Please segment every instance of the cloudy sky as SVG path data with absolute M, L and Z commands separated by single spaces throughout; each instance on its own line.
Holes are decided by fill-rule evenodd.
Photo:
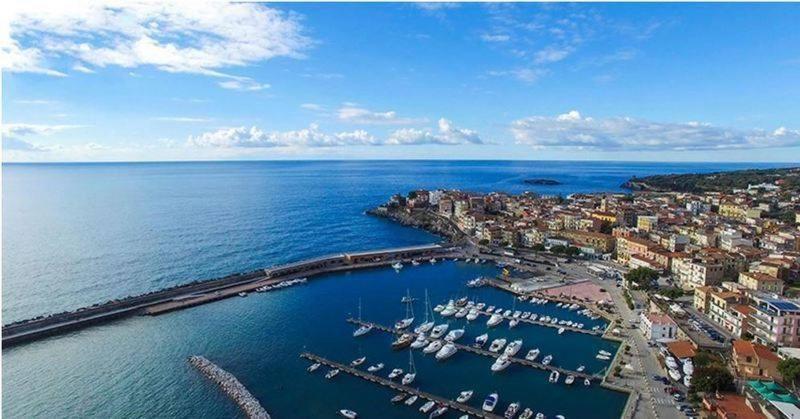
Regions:
M 174 3 L 168 6 L 143 3 L 41 3 L 27 1 L 4 7 L 0 56 L 3 69 L 2 114 L 3 155 L 6 161 L 137 161 L 141 160 L 418 158 L 475 159 L 563 159 L 718 161 L 800 161 L 800 7 L 796 4 L 467 4 L 433 3 L 401 4 L 276 4 Z

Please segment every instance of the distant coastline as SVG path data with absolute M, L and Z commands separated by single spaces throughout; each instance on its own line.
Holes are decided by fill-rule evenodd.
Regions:
M 532 185 L 547 186 L 551 186 L 562 185 L 562 182 L 556 180 L 544 178 L 533 178 L 531 179 L 526 179 L 522 182 Z
M 800 167 L 789 167 L 791 168 L 757 169 L 740 170 L 706 173 L 655 175 L 643 177 L 633 177 L 621 185 L 620 187 L 634 191 L 669 192 L 726 192 L 735 189 L 745 189 L 759 185 L 776 185 L 780 182 L 782 189 L 796 192 L 800 191 Z

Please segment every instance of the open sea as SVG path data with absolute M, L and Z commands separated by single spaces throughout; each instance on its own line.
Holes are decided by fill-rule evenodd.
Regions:
M 538 192 L 544 194 L 614 191 L 632 175 L 700 172 L 781 166 L 765 164 L 721 164 L 590 162 L 396 161 L 330 161 L 322 162 L 235 162 L 3 165 L 2 323 L 53 313 L 188 282 L 331 253 L 437 242 L 437 236 L 365 215 L 364 211 L 387 200 L 391 194 L 418 188 L 456 188 L 475 191 Z M 392 352 L 389 336 L 377 331 L 356 340 L 344 318 L 356 314 L 359 298 L 363 303 L 363 319 L 390 325 L 405 314 L 400 299 L 407 290 L 420 299 L 427 288 L 435 305 L 466 292 L 465 281 L 495 271 L 493 266 L 450 262 L 405 268 L 398 274 L 389 268 L 328 275 L 303 285 L 274 292 L 230 299 L 156 317 L 137 317 L 3 350 L 3 416 L 8 418 L 97 417 L 240 417 L 238 407 L 185 362 L 188 355 L 204 355 L 239 378 L 275 418 L 325 418 L 344 408 L 354 409 L 364 418 L 420 418 L 417 408 L 389 404 L 393 392 L 344 374 L 326 381 L 323 368 L 310 375 L 298 354 L 304 349 L 344 363 L 363 355 L 369 363 L 385 362 L 384 375 L 393 367 L 408 368 L 408 350 Z M 476 390 L 471 403 L 477 406 L 492 390 L 500 393 L 499 411 L 514 400 L 552 417 L 559 413 L 569 418 L 618 418 L 627 396 L 595 386 L 548 384 L 546 373 L 515 365 L 496 375 L 489 372 L 490 360 L 470 353 L 459 353 L 443 363 L 414 351 L 418 388 L 452 398 L 465 389 Z M 554 365 L 572 369 L 584 363 L 589 371 L 601 371 L 604 365 L 593 356 L 600 349 L 612 351 L 617 345 L 599 338 L 569 333 L 559 336 L 552 329 L 522 324 L 512 330 L 503 325 L 490 331 L 490 337 L 523 338 L 522 354 L 534 346 L 555 356 Z M 471 298 L 509 308 L 514 304 L 509 295 L 490 289 L 470 290 Z M 576 313 L 519 302 L 517 308 L 575 320 Z M 466 325 L 465 343 L 485 331 L 485 319 Z M 525 178 L 549 178 L 563 183 L 555 186 L 525 185 Z M 417 318 L 423 318 L 422 304 L 416 304 Z M 463 321 L 451 319 L 451 329 Z

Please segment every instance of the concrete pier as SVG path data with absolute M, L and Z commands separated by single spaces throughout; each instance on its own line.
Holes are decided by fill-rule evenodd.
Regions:
M 341 371 L 373 383 L 399 391 L 415 395 L 424 400 L 431 400 L 440 404 L 445 405 L 450 409 L 459 411 L 469 415 L 475 418 L 500 419 L 502 417 L 461 403 L 425 392 L 411 387 L 405 386 L 400 383 L 337 362 L 331 361 L 308 352 L 302 352 L 300 357 Z
M 190 356 L 188 362 L 199 370 L 202 374 L 215 383 L 238 405 L 248 418 L 255 419 L 270 419 L 270 416 L 255 397 L 234 376 L 207 359 L 201 356 Z

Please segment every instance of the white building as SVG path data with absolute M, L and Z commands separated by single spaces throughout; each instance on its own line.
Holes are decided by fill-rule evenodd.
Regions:
M 675 321 L 666 314 L 648 313 L 642 313 L 641 316 L 640 328 L 645 337 L 651 341 L 658 341 L 664 339 L 674 339 L 677 335 L 677 325 Z

